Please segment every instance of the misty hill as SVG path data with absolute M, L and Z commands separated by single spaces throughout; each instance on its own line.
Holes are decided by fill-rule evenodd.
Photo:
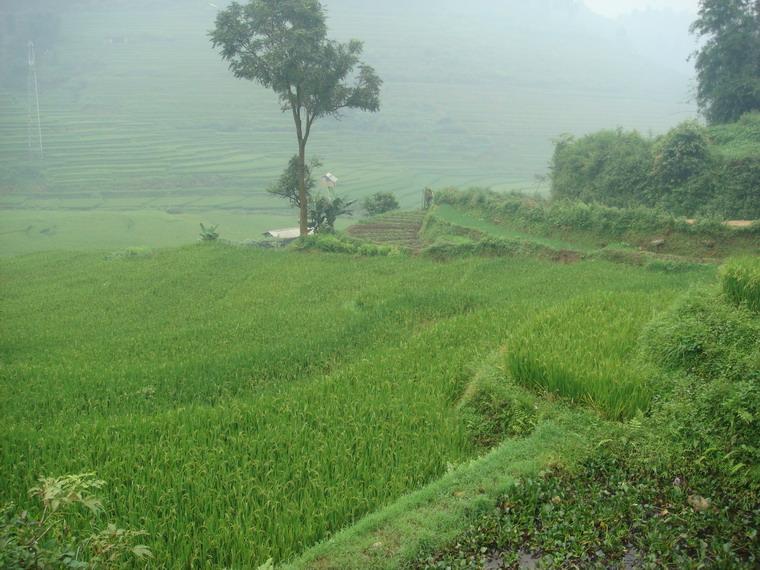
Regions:
M 380 114 L 349 115 L 339 122 L 326 120 L 317 124 L 310 152 L 321 156 L 326 167 L 339 175 L 342 190 L 356 197 L 379 189 L 397 192 L 405 205 L 415 204 L 423 186 L 476 185 L 536 190 L 534 176 L 545 172 L 553 138 L 563 132 L 579 134 L 614 125 L 658 133 L 695 113 L 689 96 L 690 78 L 677 67 L 687 54 L 664 52 L 658 62 L 642 55 L 639 29 L 596 16 L 577 2 L 562 0 L 531 2 L 403 2 L 396 0 L 371 5 L 343 0 L 328 1 L 330 34 L 339 39 L 358 37 L 366 42 L 365 56 L 385 81 Z M 40 13 L 52 15 L 51 24 L 39 39 L 38 65 L 46 156 L 43 162 L 28 159 L 25 28 L 29 13 L 26 3 L 11 3 L 0 16 L 10 34 L 5 34 L 0 117 L 0 184 L 3 194 L 0 206 L 28 207 L 235 208 L 250 211 L 283 211 L 283 205 L 263 193 L 295 149 L 289 118 L 281 116 L 275 96 L 262 88 L 234 79 L 207 40 L 216 12 L 206 1 L 121 2 L 81 1 L 64 10 L 50 1 Z M 20 192 L 46 190 L 46 197 L 18 198 Z M 75 193 L 79 202 L 67 201 Z

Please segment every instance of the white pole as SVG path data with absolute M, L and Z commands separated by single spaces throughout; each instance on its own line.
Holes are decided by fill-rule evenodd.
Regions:
M 40 106 L 38 82 L 36 70 L 36 57 L 34 44 L 31 40 L 29 43 L 29 49 L 28 60 L 31 76 L 34 85 L 37 119 L 38 135 L 40 154 L 40 158 L 44 158 L 43 140 L 42 135 Z M 31 149 L 31 125 L 30 123 L 29 142 L 29 146 Z M 31 99 L 30 101 L 30 119 L 31 117 Z

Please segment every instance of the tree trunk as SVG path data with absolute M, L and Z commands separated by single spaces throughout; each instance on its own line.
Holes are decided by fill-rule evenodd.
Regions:
M 299 187 L 300 219 L 300 235 L 303 237 L 308 235 L 308 199 L 306 191 L 305 170 L 305 142 L 299 141 L 298 181 Z

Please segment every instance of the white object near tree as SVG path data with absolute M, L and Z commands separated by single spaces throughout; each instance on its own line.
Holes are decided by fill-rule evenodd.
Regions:
M 295 239 L 300 237 L 300 228 L 296 227 L 297 228 L 291 228 L 272 230 L 267 231 L 263 234 L 265 237 L 269 237 L 277 239 Z M 309 231 L 309 235 L 313 234 L 313 229 Z
M 333 174 L 329 172 L 323 176 L 320 181 L 322 186 L 332 189 L 335 188 L 338 182 L 338 178 L 333 175 Z

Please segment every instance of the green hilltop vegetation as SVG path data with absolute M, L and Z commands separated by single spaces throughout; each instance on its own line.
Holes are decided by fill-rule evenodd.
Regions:
M 557 142 L 551 166 L 552 196 L 557 199 L 580 200 L 620 207 L 642 206 L 657 207 L 679 215 L 694 217 L 710 217 L 726 220 L 760 220 L 760 124 L 760 112 L 745 113 L 737 122 L 704 127 L 695 121 L 683 123 L 660 137 L 645 137 L 635 131 L 609 130 L 590 134 L 578 139 L 566 137 Z

